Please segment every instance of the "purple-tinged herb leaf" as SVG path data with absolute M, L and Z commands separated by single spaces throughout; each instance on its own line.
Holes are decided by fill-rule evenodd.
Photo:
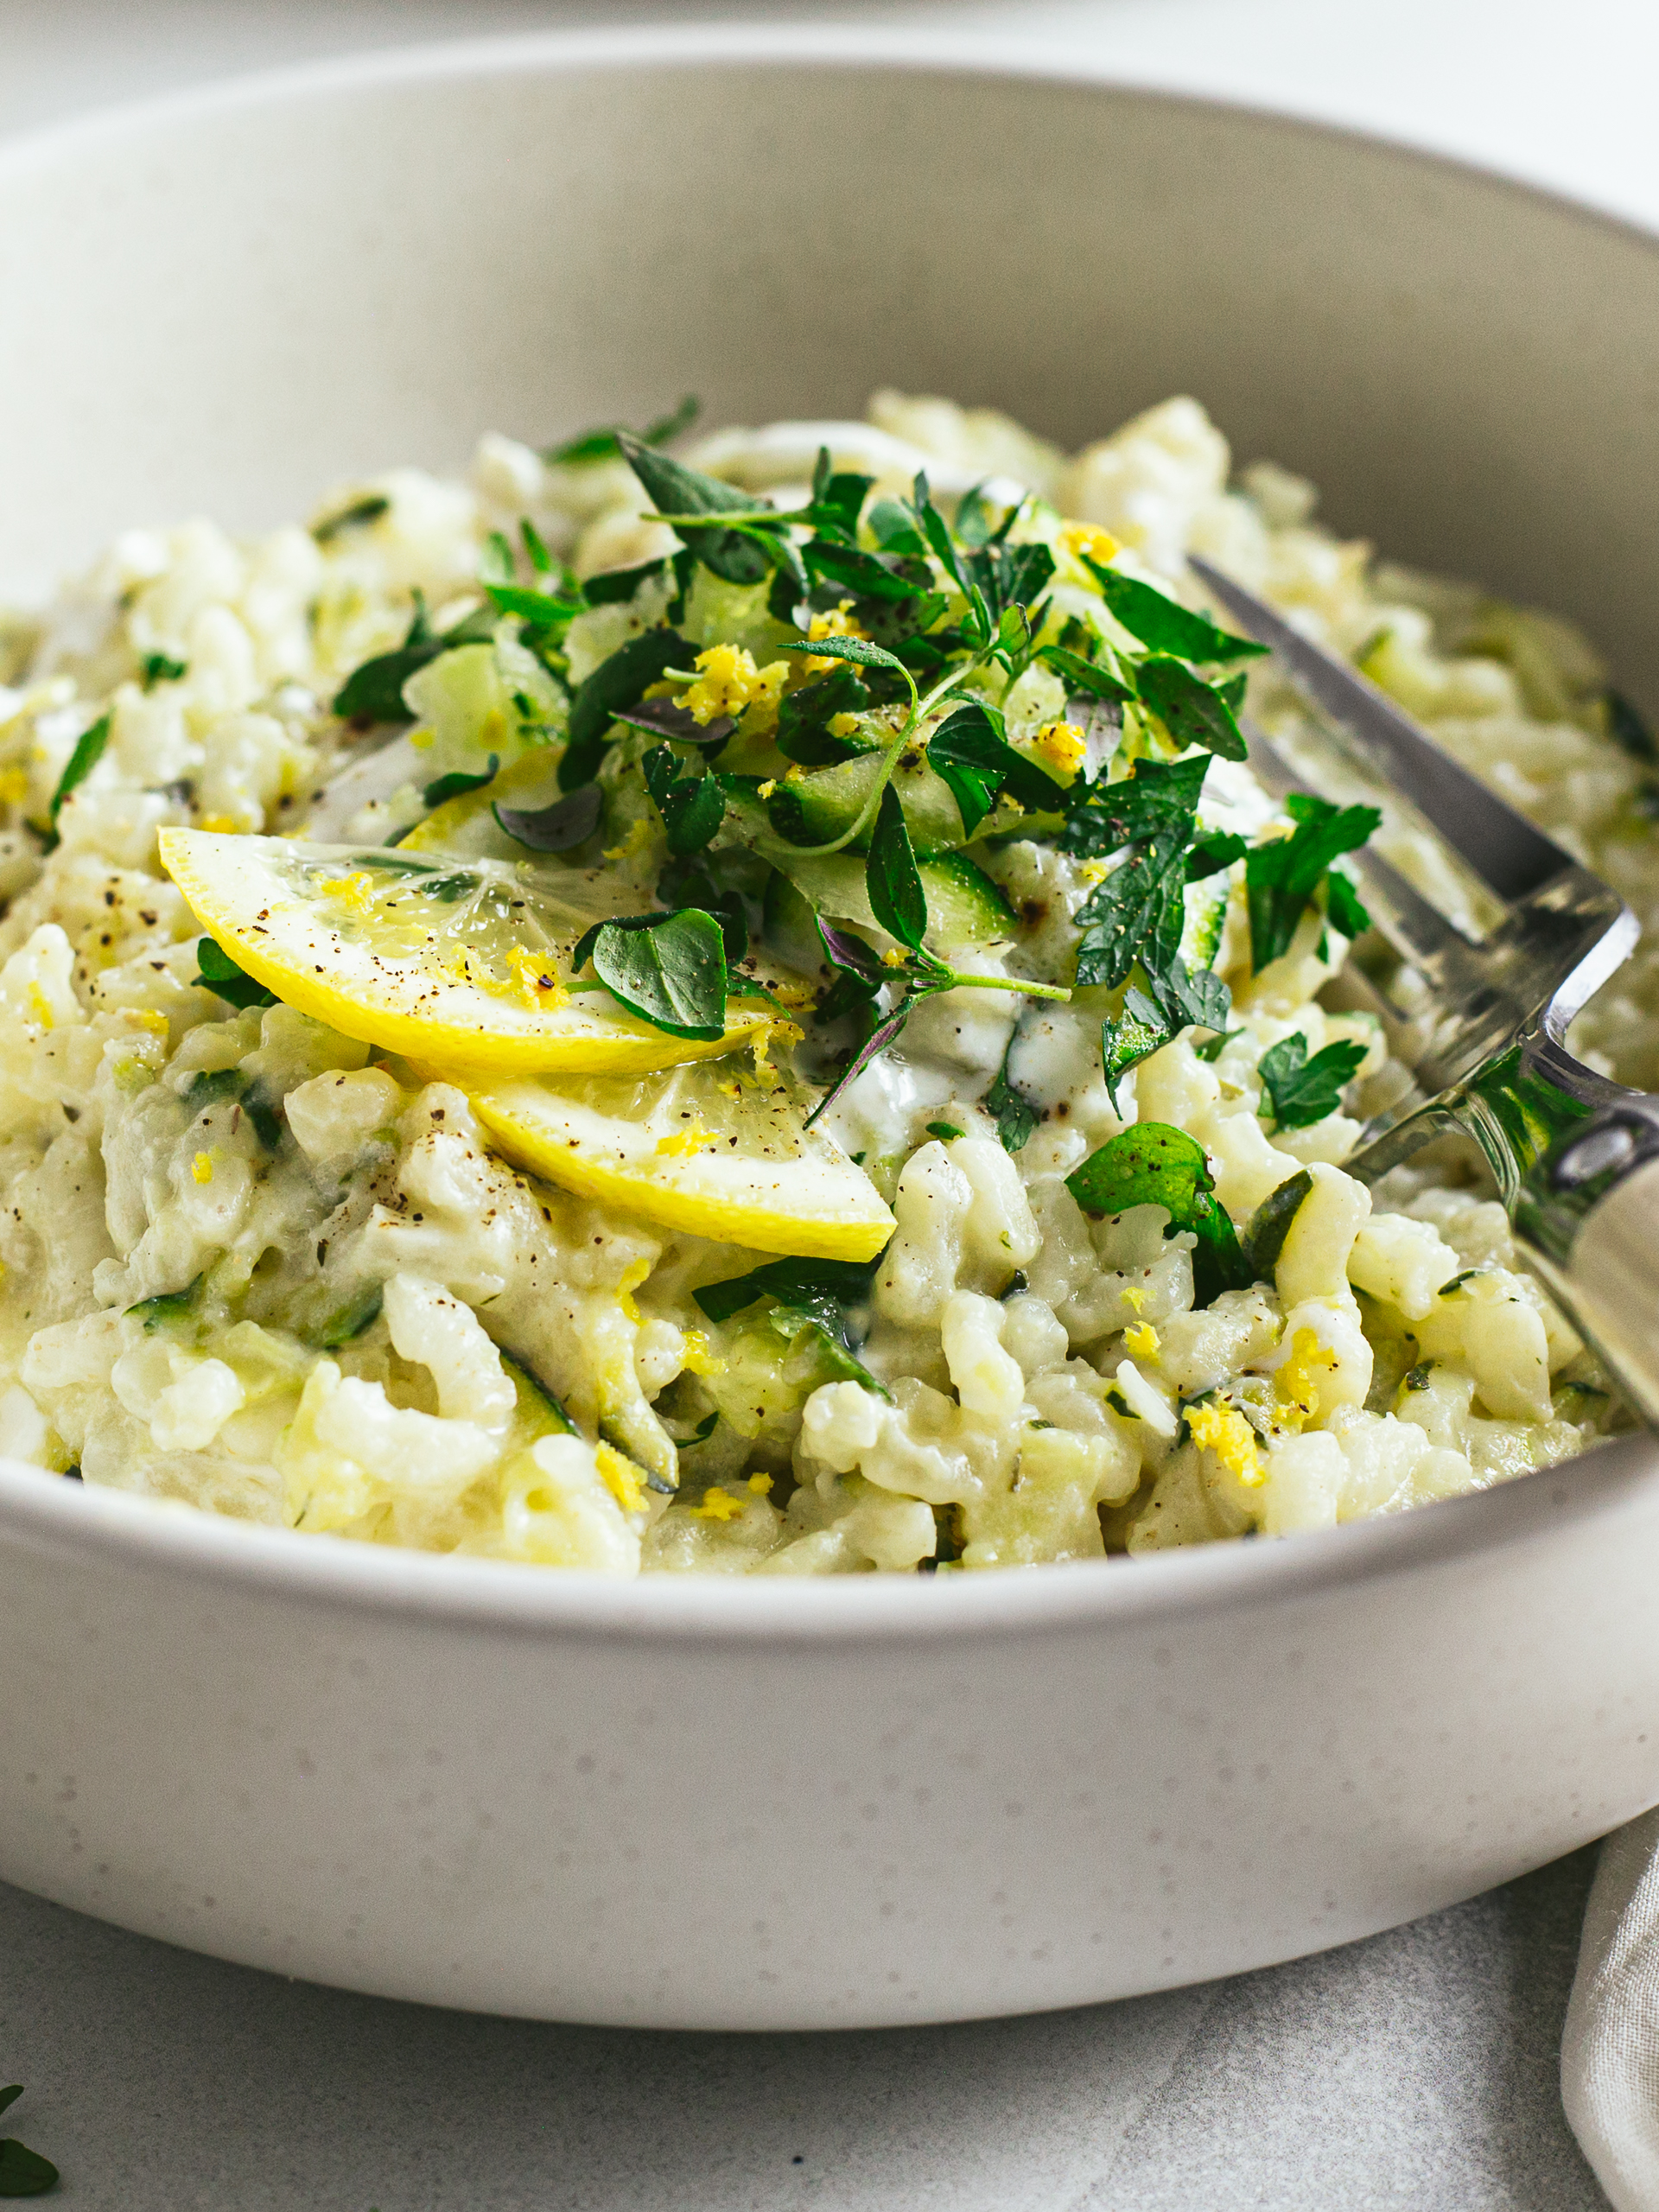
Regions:
M 602 810 L 602 796 L 599 785 L 590 783 L 576 789 L 542 810 L 526 810 L 504 808 L 498 803 L 492 809 L 496 822 L 505 835 L 535 852 L 555 853 L 569 850 L 585 842 L 596 830 Z

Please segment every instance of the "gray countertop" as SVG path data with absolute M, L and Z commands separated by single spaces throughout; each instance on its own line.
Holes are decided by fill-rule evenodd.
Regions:
M 1405 1929 L 1263 1974 L 1084 2011 L 940 2029 L 772 2037 L 585 2030 L 447 2013 L 331 1992 L 195 1957 L 0 1887 L 0 2075 L 30 2085 L 7 2125 L 64 2170 L 60 2202 L 99 2212 L 1590 2212 L 1605 2202 L 1563 2120 L 1557 2087 L 1559 2041 L 1593 1851 Z
M 445 2014 L 299 1986 L 178 1952 L 0 1887 L 0 2078 L 29 2084 L 10 2126 L 62 2167 L 64 2206 L 165 2212 L 1065 2212 L 1082 2205 L 1125 2212 L 1298 2211 L 1573 2212 L 1604 2202 L 1563 2121 L 1557 2086 L 1558 2043 L 1593 1853 L 1583 1853 L 1435 1917 L 1332 1954 L 1235 1980 L 1075 2013 L 939 2030 L 776 2038 L 588 2031 Z M 927 26 L 955 48 L 983 33 L 1060 49 L 1134 78 L 1269 102 L 1387 130 L 1580 192 L 1623 213 L 1659 220 L 1659 168 L 1647 111 L 1659 35 L 1651 0 L 1509 1 L 1498 31 L 1489 0 L 849 0 L 841 16 Z M 286 60 L 417 38 L 671 16 L 807 16 L 798 0 L 730 0 L 722 7 L 620 0 L 0 0 L 0 136 L 100 103 Z

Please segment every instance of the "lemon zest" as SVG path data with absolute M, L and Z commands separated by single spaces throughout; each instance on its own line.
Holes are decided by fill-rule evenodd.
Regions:
M 836 637 L 849 637 L 868 640 L 871 634 L 851 617 L 852 600 L 842 600 L 837 607 L 813 617 L 807 632 L 809 639 L 816 640 Z M 810 655 L 806 658 L 805 667 L 810 674 L 818 674 L 841 664 L 835 657 Z
M 774 1485 L 774 1478 L 770 1473 L 756 1472 L 747 1478 L 747 1488 L 754 1494 L 764 1497 L 769 1495 Z
M 743 1502 L 723 1489 L 714 1487 L 706 1491 L 701 1503 L 690 1510 L 692 1516 L 722 1522 L 737 1516 L 743 1511 Z
M 214 813 L 202 817 L 198 825 L 202 830 L 219 834 L 237 834 L 245 826 L 234 817 L 222 813 Z M 365 877 L 362 880 L 370 880 Z
M 1056 721 L 1045 724 L 1035 734 L 1032 745 L 1038 756 L 1070 779 L 1074 779 L 1086 756 L 1086 745 L 1082 730 L 1070 722 Z
M 1150 1323 L 1141 1323 L 1126 1331 L 1124 1338 L 1127 1348 L 1136 1360 L 1157 1358 L 1160 1349 L 1160 1341 L 1155 1328 Z
M 618 1302 L 626 1317 L 637 1326 L 643 1325 L 643 1317 L 632 1294 L 646 1280 L 651 1271 L 651 1263 L 643 1259 L 630 1263 L 618 1287 L 617 1295 Z
M 1288 1356 L 1274 1376 L 1275 1395 L 1281 1409 L 1281 1418 L 1286 1427 L 1300 1429 L 1316 1415 L 1321 1405 L 1318 1374 L 1332 1372 L 1338 1363 L 1336 1353 L 1324 1345 L 1313 1327 L 1305 1325 L 1296 1330 Z
M 1120 550 L 1119 542 L 1104 528 L 1090 523 L 1074 520 L 1065 524 L 1058 533 L 1057 543 L 1064 550 L 1079 560 L 1085 555 L 1103 565 L 1114 559 Z
M 631 1514 L 641 1510 L 646 1502 L 637 1469 L 628 1459 L 607 1443 L 601 1441 L 595 1446 L 595 1464 L 602 1480 L 624 1512 Z
M 38 981 L 30 981 L 28 988 L 28 1001 L 31 1015 L 41 1029 L 49 1032 L 55 1027 L 55 1020 L 49 1001 Z
M 205 1185 L 213 1180 L 215 1150 L 197 1151 L 193 1160 L 191 1171 L 193 1179 L 198 1185 Z
M 515 991 L 524 1002 L 536 1009 L 568 1004 L 569 994 L 555 974 L 550 972 L 550 964 L 521 945 L 514 945 L 507 954 Z
M 362 870 L 326 882 L 321 887 L 321 896 L 358 914 L 367 913 L 372 908 L 374 878 L 367 870 Z
M 0 772 L 0 803 L 20 805 L 28 797 L 31 780 L 28 770 L 21 766 L 14 766 Z
M 721 643 L 699 654 L 693 664 L 699 676 L 681 695 L 680 702 L 703 726 L 721 715 L 741 715 L 752 704 L 775 710 L 789 673 L 788 663 L 780 659 L 759 668 L 747 648 Z
M 1234 1408 L 1224 1403 L 1207 1402 L 1187 1407 L 1186 1418 L 1191 1434 L 1200 1447 L 1210 1451 L 1247 1488 L 1259 1488 L 1267 1478 L 1252 1429 L 1243 1415 Z
M 682 1354 L 684 1370 L 695 1376 L 716 1376 L 726 1371 L 727 1362 L 713 1351 L 705 1332 L 691 1328 L 683 1332 Z
M 670 1133 L 658 1140 L 654 1151 L 660 1156 L 694 1155 L 718 1142 L 718 1138 L 703 1125 L 700 1116 L 694 1116 L 690 1126 Z

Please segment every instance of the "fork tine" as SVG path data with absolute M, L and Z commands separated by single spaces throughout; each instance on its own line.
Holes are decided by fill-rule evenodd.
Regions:
M 1295 628 L 1256 596 L 1201 557 L 1192 555 L 1188 561 L 1192 572 L 1249 635 L 1268 646 L 1334 723 L 1366 753 L 1384 780 L 1407 795 L 1423 816 L 1501 898 L 1514 903 L 1573 866 L 1570 857 L 1433 743 L 1379 688 Z

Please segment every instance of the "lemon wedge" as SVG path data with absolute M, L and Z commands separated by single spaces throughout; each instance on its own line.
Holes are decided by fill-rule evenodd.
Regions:
M 505 1157 L 547 1180 L 686 1232 L 775 1254 L 861 1261 L 874 1258 L 893 1234 L 894 1218 L 862 1170 L 824 1131 L 804 1128 L 805 1096 L 796 1078 L 779 1069 L 732 1059 L 678 1067 L 635 1080 L 613 1076 L 479 1085 L 458 1077 L 493 1143 Z
M 670 1033 L 630 1014 L 601 985 L 570 982 L 570 951 L 594 921 L 645 910 L 651 902 L 607 874 L 542 864 L 406 853 L 403 849 L 329 847 L 281 839 L 166 828 L 159 835 L 162 861 L 202 925 L 239 965 L 285 1002 L 346 1035 L 421 1061 L 494 1073 L 644 1071 L 729 1052 L 773 1030 L 783 1017 L 759 995 L 728 1002 L 725 1035 L 707 1039 Z

